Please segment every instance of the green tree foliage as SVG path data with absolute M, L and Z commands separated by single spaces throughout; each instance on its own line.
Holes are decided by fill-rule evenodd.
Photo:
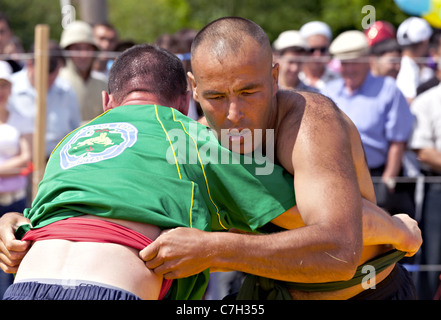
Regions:
M 374 6 L 376 20 L 386 20 L 397 26 L 408 16 L 396 6 L 393 0 L 258 0 L 118 0 L 107 0 L 108 6 L 108 20 L 118 28 L 122 39 L 130 39 L 136 42 L 153 42 L 163 33 L 173 33 L 184 28 L 199 29 L 214 19 L 224 16 L 240 16 L 251 19 L 263 27 L 272 41 L 284 30 L 297 29 L 306 22 L 314 20 L 326 21 L 331 27 L 335 35 L 345 30 L 352 29 L 362 30 L 362 21 L 365 16 L 362 12 L 362 8 L 367 5 Z M 23 40 L 26 50 L 33 41 L 35 25 L 41 23 L 48 24 L 51 28 L 51 38 L 58 40 L 62 31 L 61 21 L 62 21 L 61 9 L 59 0 L 0 0 L 0 10 L 4 11 L 9 17 L 15 34 Z M 81 19 L 78 7 L 76 18 Z M 72 0 L 73 5 L 78 6 L 78 1 Z
M 62 30 L 61 23 L 62 19 L 61 14 L 60 0 L 0 0 L 0 10 L 6 14 L 10 21 L 12 30 L 16 36 L 20 38 L 23 43 L 24 49 L 28 50 L 34 41 L 34 36 L 35 26 L 38 24 L 46 24 L 50 26 L 50 38 L 59 41 Z

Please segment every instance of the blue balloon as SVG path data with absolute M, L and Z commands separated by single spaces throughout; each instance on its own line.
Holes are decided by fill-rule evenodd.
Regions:
M 420 16 L 429 12 L 430 10 L 431 4 L 431 0 L 394 0 L 394 1 L 399 8 L 406 13 L 410 15 L 413 15 Z

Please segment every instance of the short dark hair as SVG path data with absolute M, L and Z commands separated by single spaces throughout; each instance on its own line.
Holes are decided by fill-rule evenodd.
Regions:
M 386 53 L 391 52 L 400 52 L 401 54 L 401 48 L 397 41 L 394 39 L 388 39 L 377 43 L 373 45 L 370 49 L 370 54 L 373 55 L 377 56 L 381 56 Z
M 186 94 L 187 90 L 187 77 L 182 63 L 178 57 L 164 49 L 153 45 L 145 44 L 140 44 L 132 47 L 124 51 L 114 62 L 109 73 L 108 86 L 109 94 L 113 94 L 115 99 L 119 104 L 130 92 L 139 91 L 149 92 L 156 95 L 163 101 L 171 103 L 175 101 L 180 96 Z

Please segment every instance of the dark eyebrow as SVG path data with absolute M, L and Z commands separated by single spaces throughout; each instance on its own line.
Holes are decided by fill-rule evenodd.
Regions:
M 223 93 L 213 90 L 207 90 L 203 92 L 202 95 L 203 96 L 205 97 L 206 96 L 220 95 L 224 94 Z
M 251 84 L 246 85 L 238 90 L 237 90 L 238 92 L 242 91 L 246 91 L 256 89 L 262 86 L 260 85 L 255 83 L 251 83 Z
M 236 90 L 236 92 L 240 92 L 244 91 L 253 90 L 261 87 L 261 85 L 260 84 L 252 83 L 250 84 L 248 84 L 243 87 L 239 88 L 241 89 Z M 207 90 L 202 92 L 202 96 L 206 97 L 207 96 L 212 96 L 221 95 L 225 95 L 223 94 L 225 93 L 214 90 Z

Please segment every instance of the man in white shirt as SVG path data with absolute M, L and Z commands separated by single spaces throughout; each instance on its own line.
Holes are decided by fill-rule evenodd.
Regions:
M 424 92 L 415 99 L 411 106 L 411 110 L 417 118 L 412 136 L 409 142 L 409 147 L 417 153 L 423 174 L 427 177 L 434 177 L 438 178 L 441 174 L 441 84 L 438 85 Z M 437 265 L 441 264 L 441 233 L 439 232 L 441 228 L 441 183 L 434 181 L 428 181 L 424 187 L 424 201 L 421 224 L 423 232 L 422 263 L 424 264 Z M 433 299 L 440 282 L 439 280 L 440 272 L 433 271 L 420 273 L 418 281 L 418 294 L 421 299 Z
M 434 73 L 430 68 L 426 67 L 424 59 L 428 56 L 429 40 L 433 32 L 433 31 L 429 24 L 423 18 L 412 17 L 405 20 L 399 27 L 397 31 L 397 41 L 402 47 L 402 58 L 400 71 L 397 77 L 397 84 L 410 104 L 416 96 L 417 88 L 422 82 L 426 81 L 432 77 Z

